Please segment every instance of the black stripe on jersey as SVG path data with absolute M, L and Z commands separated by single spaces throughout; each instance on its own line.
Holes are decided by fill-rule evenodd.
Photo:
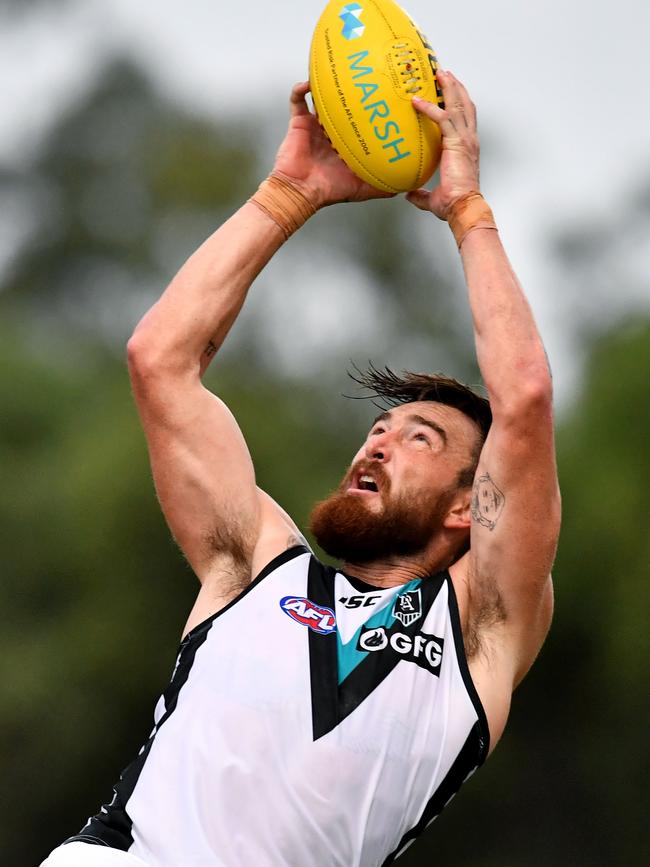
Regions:
M 380 652 L 368 654 L 348 675 L 342 683 L 338 685 L 338 666 L 336 632 L 325 636 L 309 630 L 309 639 L 313 735 L 314 741 L 327 734 L 359 706 L 393 670 L 403 657 L 389 646 Z M 334 586 L 336 570 L 319 563 L 313 556 L 310 562 L 308 580 L 308 597 L 311 602 L 335 610 Z M 416 637 L 448 573 L 440 573 L 423 580 L 420 586 L 422 593 L 422 615 L 406 628 L 398 619 L 387 632 L 388 637 L 397 632 Z
M 490 735 L 486 713 L 476 689 L 469 670 L 465 649 L 459 610 L 455 590 L 451 577 L 447 573 L 448 593 L 448 600 L 451 622 L 459 669 L 469 696 L 476 711 L 481 731 L 481 752 L 479 764 L 483 763 L 487 757 L 489 751 Z
M 197 651 L 207 638 L 210 629 L 206 629 L 189 640 L 189 636 L 182 642 L 177 664 L 171 681 L 164 693 L 165 712 L 136 759 L 121 773 L 119 781 L 113 787 L 113 800 L 102 808 L 101 812 L 91 818 L 79 834 L 67 839 L 66 843 L 77 841 L 101 844 L 127 852 L 133 842 L 132 829 L 132 820 L 126 809 L 126 805 L 134 790 L 154 741 L 157 733 L 176 708 L 180 691 L 188 679 Z
M 415 839 L 441 812 L 458 791 L 467 778 L 478 768 L 484 759 L 483 750 L 484 741 L 480 723 L 476 721 L 452 766 L 427 804 L 419 821 L 411 830 L 404 835 L 396 849 L 388 857 L 380 867 L 386 867 L 394 861 L 404 847 Z
M 132 795 L 153 744 L 156 734 L 177 706 L 180 691 L 188 679 L 198 649 L 205 642 L 213 622 L 251 590 L 276 568 L 301 554 L 307 553 L 308 549 L 303 546 L 296 546 L 283 552 L 272 560 L 244 590 L 226 606 L 191 630 L 184 638 L 180 645 L 177 664 L 170 683 L 163 693 L 165 712 L 135 760 L 121 773 L 119 781 L 114 785 L 112 801 L 103 807 L 100 812 L 89 820 L 80 833 L 67 839 L 65 843 L 77 841 L 96 844 L 127 851 L 133 843 L 132 820 L 126 809 L 126 804 Z
M 247 587 L 233 600 L 218 612 L 199 624 L 186 635 L 179 648 L 178 662 L 169 685 L 163 694 L 165 711 L 145 745 L 141 749 L 136 759 L 123 771 L 113 789 L 113 797 L 111 803 L 104 806 L 96 816 L 92 817 L 78 835 L 68 838 L 65 843 L 77 841 L 96 844 L 127 851 L 133 843 L 132 830 L 132 820 L 125 807 L 134 790 L 152 746 L 157 732 L 177 706 L 180 690 L 187 681 L 198 649 L 206 641 L 210 628 L 215 620 L 244 596 L 277 567 L 303 553 L 307 553 L 308 549 L 302 546 L 297 546 L 283 552 L 271 561 Z
M 80 833 L 67 839 L 65 843 L 77 841 L 96 844 L 127 851 L 133 843 L 131 818 L 125 807 L 134 790 L 152 746 L 156 733 L 176 708 L 180 691 L 188 679 L 198 649 L 205 641 L 214 621 L 237 602 L 279 566 L 308 551 L 305 546 L 296 546 L 284 551 L 267 564 L 256 577 L 234 600 L 191 630 L 184 638 L 180 645 L 177 664 L 170 683 L 163 694 L 165 712 L 135 760 L 128 765 L 113 788 L 113 797 L 111 803 L 104 806 L 98 814 L 90 819 Z
M 100 813 L 90 818 L 80 833 L 65 840 L 64 843 L 79 842 L 106 846 L 111 848 L 127 851 L 133 842 L 132 829 L 132 820 L 125 808 L 126 802 L 132 793 L 150 750 L 153 740 L 153 734 L 140 752 L 137 758 L 121 773 L 119 781 L 113 786 L 113 797 L 110 804 L 102 806 Z
M 313 736 L 314 742 L 339 724 L 337 633 L 320 634 L 309 628 L 309 651 Z M 329 608 L 336 612 L 334 589 L 334 582 L 336 570 L 321 563 L 312 555 L 309 565 L 307 587 L 307 597 L 313 604 Z

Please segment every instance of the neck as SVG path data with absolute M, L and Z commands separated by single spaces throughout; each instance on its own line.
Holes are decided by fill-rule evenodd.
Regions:
M 343 571 L 360 579 L 369 584 L 382 588 L 386 588 L 403 585 L 415 579 L 421 579 L 447 568 L 453 562 L 453 558 L 448 556 L 434 555 L 430 552 L 425 552 L 412 557 L 403 557 L 365 563 L 344 562 Z

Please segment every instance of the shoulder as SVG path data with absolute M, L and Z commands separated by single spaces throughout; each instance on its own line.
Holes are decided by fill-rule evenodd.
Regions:
M 250 559 L 235 563 L 232 558 L 216 557 L 209 572 L 205 577 L 184 629 L 183 636 L 209 618 L 217 614 L 247 592 L 253 583 L 260 581 L 286 562 L 301 554 L 310 552 L 309 545 L 290 516 L 265 492 L 257 488 L 260 511 L 260 525 L 259 534 Z
M 288 550 L 299 547 L 311 550 L 309 544 L 296 524 L 290 516 L 269 494 L 258 488 L 258 494 L 262 516 L 259 536 L 253 553 L 249 580 L 253 580 L 257 576 L 279 555 Z

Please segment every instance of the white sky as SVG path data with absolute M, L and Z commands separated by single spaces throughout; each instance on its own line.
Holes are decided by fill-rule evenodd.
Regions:
M 569 390 L 576 370 L 571 361 L 571 335 L 560 300 L 566 290 L 546 263 L 545 241 L 549 227 L 604 216 L 650 174 L 650 132 L 648 50 L 650 7 L 646 0 L 621 0 L 614 6 L 601 0 L 548 0 L 543 4 L 470 0 L 436 5 L 425 0 L 404 0 L 404 5 L 426 33 L 441 62 L 465 81 L 484 121 L 507 155 L 497 168 L 483 162 L 483 187 L 496 213 L 507 248 L 530 297 L 556 370 L 556 384 Z M 86 0 L 71 12 L 44 11 L 16 29 L 0 19 L 0 160 L 20 160 L 65 102 L 84 90 L 97 60 L 118 48 L 131 51 L 171 93 L 212 114 L 238 109 L 254 115 L 276 105 L 278 113 L 285 113 L 285 94 L 294 81 L 305 77 L 311 31 L 325 2 L 319 0 L 270 4 L 261 0 L 228 4 L 220 0 Z M 650 276 L 645 297 L 612 299 L 612 318 L 629 304 L 650 306 Z M 650 245 L 640 256 L 639 268 L 650 275 Z

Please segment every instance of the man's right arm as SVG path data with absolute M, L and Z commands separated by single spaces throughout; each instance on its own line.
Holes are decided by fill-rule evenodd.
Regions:
M 202 385 L 201 377 L 237 317 L 253 280 L 282 244 L 286 234 L 270 215 L 249 201 L 193 254 L 138 326 L 128 344 L 129 365 L 134 393 L 147 439 L 157 494 L 171 531 L 202 583 L 212 575 L 230 575 L 237 586 L 284 548 L 296 529 L 288 517 L 256 488 L 253 463 L 238 425 L 226 406 Z M 296 86 L 292 92 L 290 128 L 277 157 L 274 171 L 297 189 L 313 210 L 337 201 L 373 198 L 383 195 L 359 181 L 332 150 L 305 101 L 308 83 Z
M 482 697 L 497 695 L 491 721 L 500 733 L 508 709 L 501 687 L 508 695 L 529 669 L 540 648 L 550 624 L 552 593 L 549 576 L 555 554 L 560 522 L 560 499 L 555 459 L 551 376 L 542 341 L 530 307 L 501 243 L 490 211 L 483 203 L 464 220 L 464 205 L 479 198 L 479 146 L 475 109 L 464 86 L 450 72 L 439 73 L 447 109 L 421 102 L 417 108 L 440 124 L 444 139 L 439 185 L 431 193 L 422 190 L 408 195 L 413 204 L 450 222 L 460 248 L 474 328 L 478 364 L 489 395 L 493 420 L 478 462 L 471 502 L 471 545 L 469 553 L 452 568 L 460 583 L 467 587 L 469 648 L 476 655 L 472 674 L 485 684 Z M 477 654 L 479 646 L 490 651 Z
M 170 529 L 200 580 L 204 580 L 212 566 L 222 557 L 234 558 L 237 571 L 247 566 L 259 534 L 260 509 L 252 461 L 239 427 L 226 406 L 201 383 L 201 375 L 222 343 L 241 308 L 252 281 L 285 239 L 279 227 L 253 204 L 247 203 L 192 255 L 157 302 L 138 325 L 128 344 L 129 367 L 135 397 L 147 440 L 157 494 Z

